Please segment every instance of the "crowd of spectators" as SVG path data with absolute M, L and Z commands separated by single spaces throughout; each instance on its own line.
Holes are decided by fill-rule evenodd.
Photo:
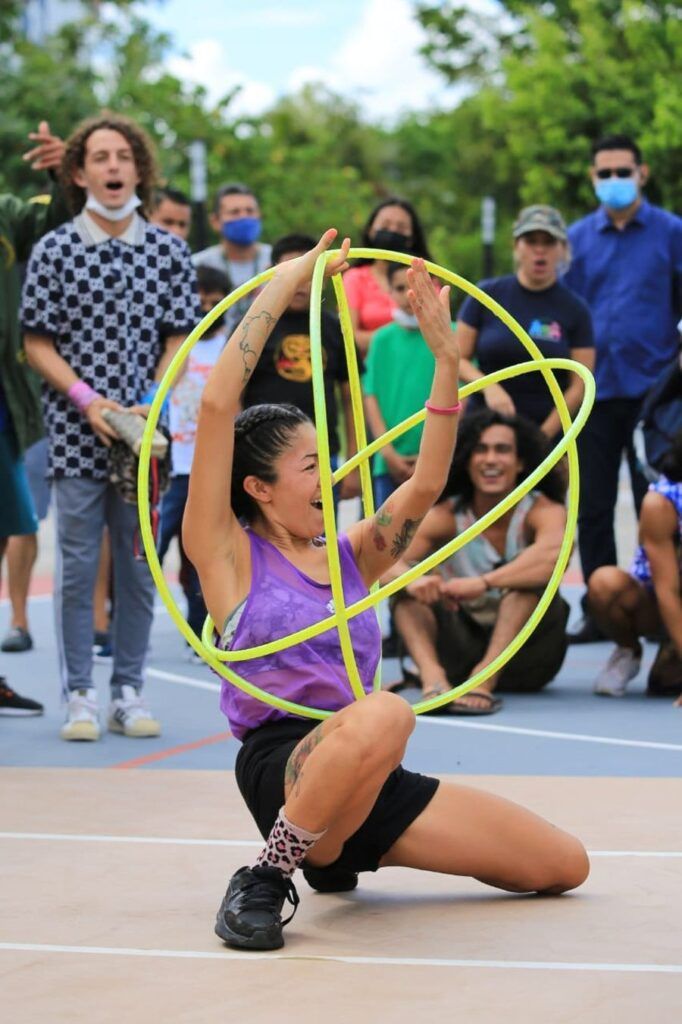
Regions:
M 131 737 L 156 736 L 162 727 L 142 696 L 155 593 L 147 562 L 139 556 L 137 510 L 115 484 L 110 455 L 120 436 L 108 417 L 111 412 L 145 415 L 174 353 L 201 316 L 253 276 L 314 247 L 304 224 L 271 245 L 261 240 L 262 216 L 258 199 L 244 183 L 220 187 L 209 218 L 219 243 L 190 255 L 191 203 L 180 190 L 159 186 L 153 145 L 136 123 L 112 113 L 81 123 L 65 144 L 42 121 L 27 157 L 35 170 L 51 172 L 50 197 L 34 204 L 0 196 L 0 250 L 11 254 L 0 266 L 0 557 L 7 548 L 12 619 L 2 652 L 20 653 L 33 647 L 27 612 L 28 585 L 36 557 L 38 523 L 53 500 L 57 535 L 54 601 L 60 676 L 66 709 L 61 735 L 66 740 L 96 740 L 100 734 L 98 696 L 92 680 L 93 651 L 112 662 L 107 728 Z M 579 442 L 581 474 L 579 548 L 585 585 L 582 621 L 567 635 L 568 604 L 557 595 L 528 641 L 502 669 L 492 664 L 527 624 L 552 573 L 565 529 L 565 473 L 561 464 L 500 519 L 394 598 L 391 609 L 397 646 L 412 661 L 404 677 L 430 698 L 493 666 L 476 689 L 442 709 L 446 714 L 489 715 L 503 707 L 499 692 L 536 692 L 557 676 L 569 643 L 609 638 L 617 645 L 595 682 L 595 693 L 620 696 L 641 667 L 641 637 L 657 637 L 662 645 L 650 681 L 650 692 L 682 693 L 682 454 L 682 433 L 671 439 L 649 489 L 632 439 L 646 393 L 679 354 L 682 295 L 682 220 L 644 199 L 649 171 L 636 144 L 625 135 L 611 135 L 594 144 L 589 168 L 597 208 L 568 228 L 559 210 L 539 203 L 522 209 L 513 227 L 513 272 L 478 285 L 518 320 L 545 356 L 570 357 L 595 372 L 598 401 Z M 540 374 L 525 374 L 483 390 L 467 402 L 448 488 L 421 525 L 395 576 L 477 523 L 534 470 L 562 431 L 558 415 Z M 435 363 L 411 312 L 405 264 L 382 258 L 359 260 L 343 275 L 363 383 L 367 426 L 375 438 L 424 407 Z M 170 484 L 160 503 L 159 557 L 177 538 L 190 627 L 199 635 L 206 612 L 196 572 L 183 551 L 181 535 L 202 386 L 254 293 L 230 307 L 195 346 L 161 414 L 170 436 Z M 279 321 L 243 394 L 243 407 L 284 402 L 313 415 L 308 287 L 299 292 Z M 478 300 L 467 297 L 456 320 L 463 383 L 526 359 L 518 338 Z M 357 450 L 346 359 L 338 317 L 325 308 L 321 331 L 332 467 Z M 431 259 L 425 232 L 412 203 L 391 195 L 370 211 L 359 245 Z M 413 471 L 422 432 L 416 425 L 376 453 L 371 470 L 378 509 Z M 622 455 L 628 460 L 641 541 L 629 573 L 617 568 L 614 514 Z M 42 706 L 1 679 L 0 714 L 40 714 Z M 556 373 L 570 413 L 575 413 L 584 396 L 577 374 Z M 335 504 L 360 493 L 357 470 L 335 488 Z

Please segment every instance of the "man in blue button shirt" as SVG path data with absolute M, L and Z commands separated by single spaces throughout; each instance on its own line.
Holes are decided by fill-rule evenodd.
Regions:
M 563 281 L 590 306 L 595 334 L 597 399 L 591 416 L 579 440 L 581 475 L 581 501 L 579 515 L 579 548 L 585 582 L 599 566 L 617 564 L 614 524 L 620 462 L 624 450 L 627 457 L 637 513 L 648 484 L 637 468 L 632 437 L 644 394 L 678 350 L 677 324 L 682 310 L 682 219 L 645 201 L 641 193 L 650 173 L 635 142 L 626 135 L 609 135 L 593 144 L 591 178 L 600 207 L 568 228 L 573 261 Z M 570 638 L 574 642 L 588 642 L 602 637 L 588 614 Z

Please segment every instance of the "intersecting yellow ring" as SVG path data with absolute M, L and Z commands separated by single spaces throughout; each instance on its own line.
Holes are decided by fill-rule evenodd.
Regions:
M 364 421 L 360 379 L 349 309 L 340 274 L 333 277 L 347 359 L 358 452 L 333 474 L 330 467 L 321 342 L 321 307 L 325 265 L 336 253 L 328 252 L 317 258 L 312 281 L 310 315 L 311 362 L 324 520 L 334 614 L 300 631 L 256 647 L 237 651 L 221 651 L 214 645 L 214 623 L 207 617 L 200 642 L 184 619 L 165 581 L 155 548 L 150 516 L 148 482 L 152 439 L 163 402 L 191 349 L 223 312 L 271 278 L 275 270 L 267 270 L 236 289 L 208 313 L 186 339 L 169 366 L 151 406 L 141 447 L 138 478 L 138 504 L 142 539 L 152 576 L 169 614 L 187 642 L 220 676 L 251 696 L 284 712 L 322 720 L 333 713 L 282 699 L 247 681 L 225 664 L 265 656 L 337 628 L 349 683 L 356 700 L 365 696 L 353 652 L 348 620 L 374 606 L 439 564 L 492 525 L 534 487 L 567 452 L 569 481 L 566 529 L 555 567 L 537 606 L 516 637 L 494 661 L 459 686 L 414 706 L 416 714 L 435 709 L 479 686 L 488 677 L 503 667 L 526 641 L 540 621 L 556 593 L 570 557 L 577 520 L 579 489 L 578 461 L 575 439 L 587 420 L 595 398 L 594 376 L 580 363 L 567 359 L 546 359 L 518 322 L 498 303 L 464 278 L 428 261 L 428 272 L 473 296 L 503 321 L 533 358 L 489 375 L 460 389 L 462 398 L 502 381 L 529 372 L 542 372 L 559 414 L 564 435 L 542 463 L 500 503 L 461 534 L 395 580 L 382 587 L 375 585 L 368 597 L 345 607 L 331 487 L 359 466 L 364 516 L 374 514 L 369 459 L 375 452 L 426 418 L 424 408 L 368 445 Z M 584 398 L 573 422 L 554 374 L 555 369 L 578 373 L 584 384 Z M 411 264 L 412 256 L 378 249 L 353 248 L 347 258 L 371 258 Z M 373 685 L 380 687 L 380 665 Z

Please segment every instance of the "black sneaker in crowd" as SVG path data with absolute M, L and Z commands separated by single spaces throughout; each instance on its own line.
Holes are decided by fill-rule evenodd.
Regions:
M 28 651 L 33 648 L 33 642 L 30 633 L 25 629 L 21 627 L 12 627 L 7 633 L 0 646 L 0 650 L 5 653 L 20 653 Z
M 607 639 L 590 615 L 584 614 L 574 629 L 567 633 L 568 644 L 583 644 L 599 642 Z
M 42 715 L 44 711 L 43 705 L 36 701 L 19 695 L 9 687 L 4 677 L 0 677 L 0 716 L 31 716 Z
M 93 650 L 93 660 L 98 663 L 107 662 L 111 661 L 113 654 L 109 632 L 99 631 L 95 631 L 92 650 Z
M 323 868 L 303 867 L 303 875 L 309 886 L 320 893 L 331 893 L 348 892 L 354 890 L 358 884 L 358 874 L 350 869 L 331 866 Z
M 299 902 L 299 897 L 291 879 L 285 877 L 276 869 L 267 865 L 258 865 L 252 868 L 243 867 L 233 875 L 217 915 L 215 927 L 215 933 L 229 945 L 236 948 L 260 950 L 280 949 L 284 944 L 282 929 L 293 917 Z M 281 911 L 286 899 L 294 908 L 290 916 L 282 922 Z

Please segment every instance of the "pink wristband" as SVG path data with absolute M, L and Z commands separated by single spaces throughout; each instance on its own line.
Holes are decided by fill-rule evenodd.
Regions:
M 462 407 L 461 401 L 458 401 L 453 407 L 441 407 L 433 405 L 428 399 L 425 403 L 425 408 L 429 411 L 438 415 L 456 415 L 461 411 Z
M 77 380 L 67 391 L 67 397 L 80 412 L 84 413 L 93 401 L 101 397 L 98 392 L 93 389 L 85 382 L 81 380 Z

